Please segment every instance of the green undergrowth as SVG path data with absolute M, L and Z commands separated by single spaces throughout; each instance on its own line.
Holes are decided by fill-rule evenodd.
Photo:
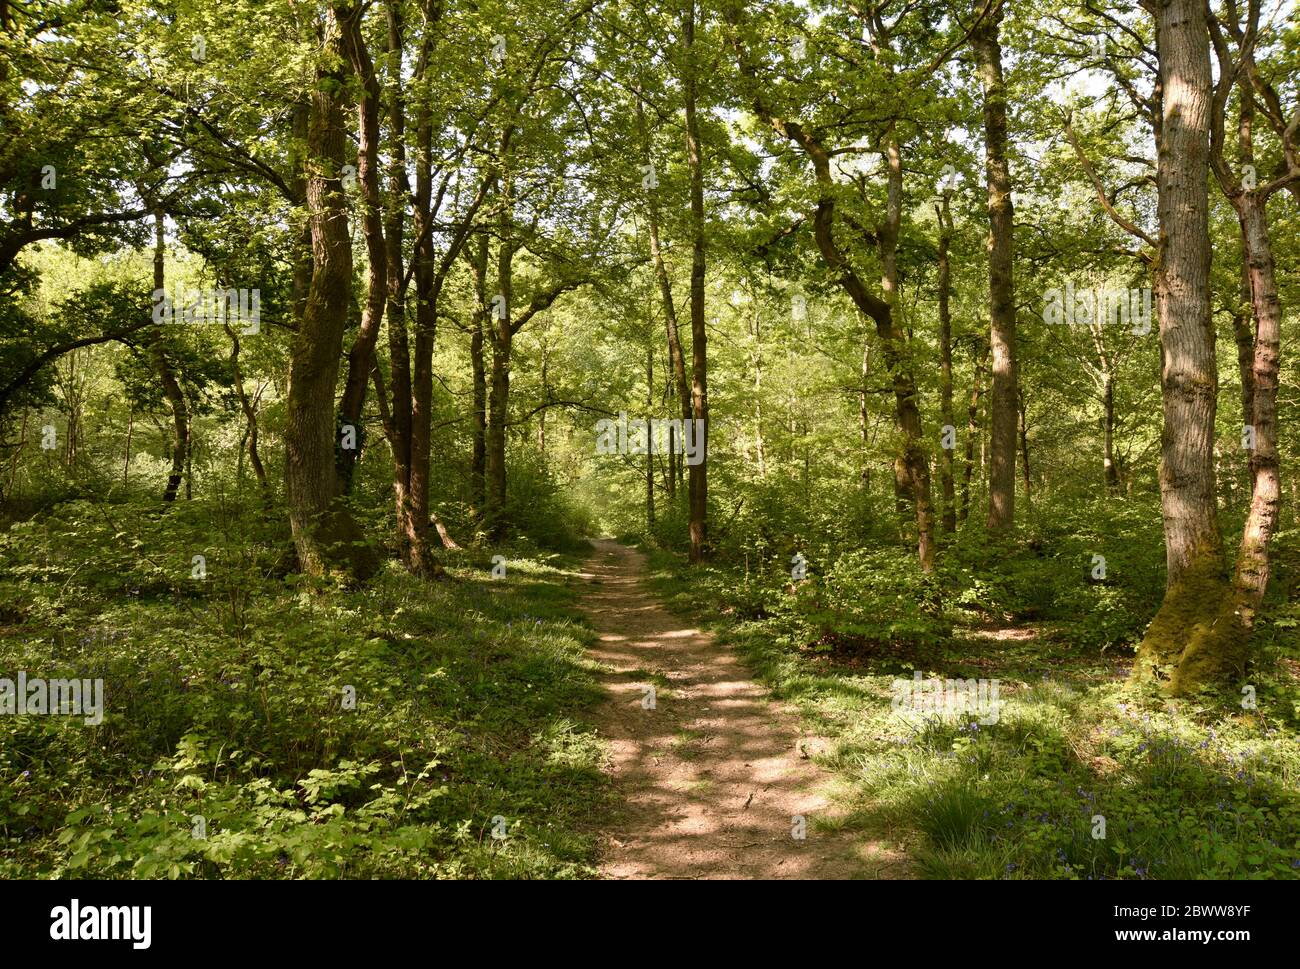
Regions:
M 256 502 L 182 501 L 163 511 L 153 499 L 110 504 L 70 500 L 0 535 L 0 677 L 74 677 L 104 680 L 104 722 L 94 727 L 78 716 L 0 716 L 0 877 L 339 878 L 574 878 L 594 875 L 595 831 L 609 805 L 599 743 L 585 717 L 599 693 L 583 651 L 591 635 L 581 624 L 569 578 L 578 559 L 524 548 L 442 553 L 451 579 L 432 583 L 413 578 L 392 562 L 365 588 L 304 580 L 288 571 L 281 515 L 264 516 Z M 493 554 L 504 556 L 505 576 L 492 578 Z
M 1127 682 L 1135 644 L 1150 616 L 1135 605 L 1152 565 L 1115 544 L 1106 581 L 1097 581 L 1078 564 L 1088 539 L 1070 552 L 1067 572 L 1054 561 L 1060 556 L 1028 543 L 1000 550 L 1014 564 L 981 587 L 978 576 L 994 574 L 969 549 L 947 552 L 937 579 L 924 579 L 907 564 L 907 551 L 851 552 L 795 582 L 784 560 L 761 571 L 741 556 L 692 568 L 677 554 L 649 544 L 656 590 L 674 607 L 712 626 L 778 698 L 797 703 L 810 728 L 830 740 L 819 760 L 839 778 L 841 824 L 903 844 L 920 878 L 1185 879 L 1300 878 L 1300 650 L 1294 637 L 1299 618 L 1293 595 L 1297 557 L 1289 535 L 1278 544 L 1279 586 L 1260 625 L 1250 682 L 1243 685 L 1240 699 L 1209 695 L 1175 701 Z M 916 681 L 998 680 L 1000 704 L 996 712 L 909 710 L 902 691 Z M 1090 597 L 1110 609 L 1055 623 L 1043 611 L 1060 612 L 1035 590 L 1031 562 L 1040 561 L 1038 582 L 1083 609 Z M 1049 605 L 1017 615 L 1010 600 L 1034 598 Z

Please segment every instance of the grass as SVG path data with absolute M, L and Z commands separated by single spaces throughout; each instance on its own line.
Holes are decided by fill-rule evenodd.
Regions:
M 707 738 L 704 732 L 687 729 L 681 729 L 676 733 L 671 742 L 674 754 L 682 760 L 692 760 L 700 756 L 703 751 L 701 746 L 706 742 Z
M 96 728 L 67 716 L 0 716 L 0 877 L 338 878 L 585 878 L 595 876 L 596 837 L 614 808 L 589 714 L 600 694 L 572 579 L 578 559 L 530 547 L 444 553 L 451 581 L 426 583 L 391 565 L 367 587 L 301 579 L 288 568 L 280 514 L 221 497 L 159 509 L 152 500 L 66 501 L 0 533 L 0 675 L 99 678 L 105 683 L 105 722 Z M 1023 618 L 1009 630 L 998 619 L 1015 611 L 967 608 L 1004 592 L 950 590 L 943 611 L 911 614 L 905 575 L 879 576 L 885 554 L 841 570 L 840 600 L 817 601 L 816 584 L 758 583 L 720 565 L 689 570 L 672 554 L 651 548 L 656 588 L 671 605 L 714 627 L 776 696 L 793 702 L 829 746 L 815 757 L 836 775 L 841 810 L 832 823 L 903 845 L 921 877 L 1107 879 L 1300 877 L 1299 607 L 1289 597 L 1300 556 L 1284 542 L 1277 557 L 1281 594 L 1261 624 L 1251 707 L 1220 696 L 1171 701 L 1127 686 L 1128 645 L 1142 620 L 1126 603 L 1140 599 L 1122 585 L 1082 591 L 1115 603 L 1101 627 Z M 998 719 L 894 710 L 896 681 L 910 682 L 916 670 L 925 678 L 999 680 Z M 663 670 L 645 669 L 634 676 L 662 690 L 670 683 Z M 685 757 L 698 748 L 699 735 L 684 731 L 673 743 Z M 1033 556 L 1025 555 L 1017 587 L 1033 590 Z M 508 557 L 507 578 L 490 578 L 493 552 Z M 194 556 L 205 556 L 203 578 L 195 578 Z
M 424 583 L 392 565 L 364 589 L 303 581 L 283 567 L 284 535 L 242 505 L 194 501 L 160 512 L 155 504 L 73 502 L 8 530 L 0 541 L 0 675 L 102 677 L 107 714 L 98 728 L 63 716 L 0 716 L 0 877 L 338 878 L 582 878 L 594 876 L 596 834 L 610 806 L 600 742 L 585 718 L 600 694 L 585 652 L 591 634 L 582 624 L 569 578 L 578 560 L 533 549 L 507 550 L 508 577 L 494 581 L 489 552 L 445 553 L 451 581 Z M 192 555 L 206 554 L 206 578 L 192 579 Z
M 1129 687 L 1125 678 L 1131 650 L 1072 644 L 1069 625 L 1017 628 L 1003 638 L 975 613 L 948 610 L 951 635 L 939 641 L 854 641 L 851 648 L 825 649 L 827 637 L 808 633 L 791 601 L 808 593 L 775 584 L 758 589 L 725 564 L 691 570 L 674 554 L 650 547 L 655 587 L 672 605 L 710 626 L 737 650 L 773 695 L 796 703 L 809 726 L 831 742 L 818 761 L 837 775 L 844 825 L 903 843 L 921 877 L 941 879 L 996 878 L 1077 879 L 1300 878 L 1300 758 L 1291 609 L 1281 604 L 1265 630 L 1252 677 L 1256 709 L 1213 696 L 1177 701 Z M 1002 704 L 996 722 L 981 724 L 977 715 L 899 712 L 893 708 L 895 680 L 909 682 L 915 669 L 926 677 L 999 679 Z

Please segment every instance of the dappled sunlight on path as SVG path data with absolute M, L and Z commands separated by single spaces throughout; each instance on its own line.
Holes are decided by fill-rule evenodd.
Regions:
M 605 846 L 602 874 L 612 878 L 815 878 L 906 877 L 901 857 L 851 831 L 821 830 L 813 820 L 834 815 L 824 790 L 830 777 L 806 756 L 818 739 L 800 736 L 797 717 L 769 701 L 731 651 L 663 608 L 642 583 L 644 556 L 612 541 L 599 541 L 582 577 L 588 584 L 583 601 L 600 638 L 591 655 L 607 669 L 601 677 L 611 697 L 599 713 L 600 732 L 611 746 L 610 765 L 622 807 Z M 807 837 L 798 838 L 802 817 Z

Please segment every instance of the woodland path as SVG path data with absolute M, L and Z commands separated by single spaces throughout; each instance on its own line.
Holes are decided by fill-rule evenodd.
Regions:
M 611 748 L 608 765 L 621 805 L 603 846 L 601 872 L 605 878 L 839 879 L 907 877 L 903 857 L 853 831 L 819 829 L 812 819 L 834 815 L 826 791 L 831 777 L 808 757 L 820 740 L 801 731 L 795 711 L 772 703 L 731 650 L 667 610 L 644 584 L 645 558 L 639 551 L 602 539 L 585 567 L 583 604 L 600 639 L 590 653 L 600 664 L 608 697 L 596 714 L 599 731 Z M 805 840 L 794 837 L 796 815 L 807 819 Z M 649 685 L 655 687 L 654 709 L 643 708 Z

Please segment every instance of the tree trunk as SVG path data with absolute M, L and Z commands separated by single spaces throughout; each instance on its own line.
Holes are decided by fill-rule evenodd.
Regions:
M 441 566 L 434 557 L 429 542 L 432 414 L 433 380 L 432 358 L 436 339 L 437 300 L 431 235 L 424 232 L 422 221 L 419 227 L 426 240 L 415 251 L 416 330 L 412 376 L 411 442 L 410 451 L 410 499 L 411 509 L 409 525 L 410 569 L 415 574 L 433 576 L 442 574 Z M 425 212 L 423 218 L 432 218 L 432 213 Z
M 1162 104 L 1157 167 L 1159 238 L 1154 285 L 1160 329 L 1164 423 L 1160 475 L 1167 567 L 1166 595 L 1139 648 L 1133 676 L 1166 680 L 1171 692 L 1185 692 L 1239 665 L 1240 654 L 1218 520 L 1213 455 L 1217 392 L 1215 337 L 1209 297 L 1210 252 L 1208 178 L 1211 76 L 1206 8 L 1199 0 L 1161 0 L 1154 6 Z
M 543 333 L 540 351 L 540 369 L 541 397 L 543 401 L 549 400 L 549 387 L 548 383 L 549 369 L 549 360 L 548 347 Z M 547 409 L 544 407 L 537 412 L 538 424 L 537 442 L 539 459 L 544 467 L 546 460 L 546 423 Z M 648 406 L 652 408 L 653 404 L 652 398 L 648 398 Z
M 692 414 L 692 397 L 688 386 L 678 320 L 671 282 L 664 259 L 660 231 L 660 214 L 655 188 L 647 188 L 647 208 L 650 248 L 654 271 L 659 287 L 665 315 L 671 379 L 680 408 L 683 422 L 690 421 Z M 679 463 L 676 451 L 681 444 L 670 427 L 668 462 L 668 497 L 671 505 L 675 500 Z M 647 165 L 654 165 L 645 124 L 643 103 L 638 90 L 637 107 L 637 123 Z
M 1089 326 L 1098 361 L 1098 365 L 1093 375 L 1099 390 L 1103 414 L 1101 422 L 1102 434 L 1103 481 L 1108 493 L 1118 493 L 1121 485 L 1119 470 L 1114 451 L 1114 433 L 1116 422 L 1114 395 L 1115 376 L 1112 355 L 1106 346 L 1103 320 L 1093 320 Z
M 876 229 L 883 272 L 882 284 L 884 301 L 888 309 L 883 327 L 878 318 L 877 329 L 895 390 L 897 426 L 902 436 L 902 449 L 895 462 L 902 494 L 912 502 L 917 529 L 918 558 L 923 572 L 932 572 L 935 552 L 934 515 L 928 462 L 924 446 L 917 387 L 904 343 L 904 336 L 895 318 L 901 305 L 897 257 L 897 246 L 901 227 L 903 184 L 902 149 L 892 128 L 885 147 L 888 172 L 886 217 Z
M 487 409 L 487 389 L 484 353 L 484 327 L 492 326 L 486 289 L 486 277 L 489 255 L 489 239 L 485 232 L 480 236 L 477 250 L 472 258 L 474 286 L 477 304 L 470 346 L 472 373 L 472 421 L 471 504 L 474 516 L 481 519 L 485 512 L 485 488 Z
M 937 273 L 940 357 L 940 393 L 941 419 L 945 429 L 953 428 L 953 447 L 941 446 L 940 455 L 941 488 L 943 497 L 942 530 L 947 534 L 955 533 L 957 524 L 953 468 L 954 463 L 955 435 L 953 400 L 951 317 L 950 308 L 951 284 L 951 270 L 949 252 L 952 228 L 949 197 L 946 193 L 936 210 L 939 226 Z
M 655 449 L 652 445 L 650 426 L 647 422 L 646 468 L 645 473 L 647 527 L 652 529 L 655 524 L 654 475 L 654 455 Z M 648 340 L 646 362 L 647 394 L 647 421 L 654 406 L 654 358 L 655 340 Z
M 1013 205 L 1007 156 L 1007 109 L 999 31 L 1004 8 L 1001 3 L 972 34 L 972 47 L 978 62 L 984 95 L 983 116 L 990 230 L 988 245 L 992 372 L 990 395 L 990 445 L 988 529 L 1001 530 L 1014 526 L 1017 405 L 1018 401 L 1013 256 Z
M 760 314 L 755 313 L 752 318 L 752 327 L 751 331 L 754 342 L 754 349 L 752 360 L 754 371 L 754 414 L 755 454 L 759 478 L 765 478 L 767 469 L 766 452 L 763 424 L 762 396 L 763 388 L 762 324 Z
M 128 484 L 134 421 L 134 410 L 128 409 L 128 425 L 125 446 L 125 453 L 123 467 L 123 483 L 124 487 Z M 15 461 L 18 453 L 21 448 L 21 444 L 25 442 L 25 434 L 26 412 L 24 412 L 24 427 L 19 447 L 15 452 Z M 12 479 L 12 464 L 11 466 L 11 483 Z
M 1243 425 L 1250 425 L 1254 412 L 1254 357 L 1255 353 L 1252 302 L 1247 262 L 1248 256 L 1243 252 L 1242 302 L 1232 312 L 1232 321 L 1240 381 L 1240 400 Z M 1251 459 L 1248 454 L 1248 466 Z
M 354 73 L 360 81 L 357 179 L 361 189 L 363 212 L 362 225 L 368 260 L 367 296 L 360 326 L 348 356 L 348 366 L 338 419 L 340 433 L 351 426 L 350 446 L 338 448 L 338 472 L 340 493 L 350 493 L 355 466 L 365 442 L 362 414 L 375 358 L 375 348 L 387 301 L 388 272 L 378 165 L 380 86 L 361 31 L 362 8 L 334 7 L 343 33 L 343 44 Z
M 431 305 L 417 291 L 416 329 L 412 381 L 410 497 L 411 509 L 409 526 L 410 569 L 414 574 L 427 575 L 441 574 L 429 544 L 428 526 L 431 519 L 429 491 L 431 470 L 432 366 L 436 317 Z M 425 269 L 419 266 L 416 271 L 417 290 L 427 291 L 419 278 Z M 417 260 L 424 261 L 424 254 L 419 254 Z
M 707 381 L 707 340 L 705 314 L 705 278 L 706 272 L 702 158 L 698 121 L 696 114 L 697 85 L 694 43 L 695 25 L 695 1 L 689 0 L 683 24 L 686 62 L 685 99 L 687 158 L 690 180 L 692 262 L 690 290 L 692 345 L 691 414 L 698 432 L 692 437 L 702 459 L 689 466 L 690 560 L 697 563 L 705 557 L 707 538 L 707 483 L 709 427 Z
M 169 502 L 175 500 L 184 474 L 189 438 L 189 422 L 187 405 L 184 394 L 166 353 L 166 337 L 162 332 L 155 330 L 150 341 L 151 354 L 163 392 L 172 414 L 173 436 L 171 451 L 171 467 L 162 500 Z M 161 209 L 155 209 L 153 216 L 155 240 L 153 259 L 153 274 L 155 298 L 162 294 L 165 299 L 165 219 Z M 70 445 L 75 439 L 71 428 L 68 435 Z
M 1115 408 L 1114 403 L 1114 378 L 1108 367 L 1102 374 L 1103 386 L 1102 396 L 1103 410 L 1103 462 L 1104 482 L 1108 492 L 1115 493 L 1120 490 L 1120 479 L 1114 453 Z
M 1280 464 L 1278 448 L 1277 403 L 1280 363 L 1281 308 L 1266 213 L 1266 198 L 1255 192 L 1243 192 L 1237 203 L 1245 247 L 1256 328 L 1253 359 L 1252 421 L 1254 448 L 1250 461 L 1253 481 L 1251 502 L 1237 559 L 1234 581 L 1238 600 L 1238 616 L 1247 635 L 1251 628 L 1266 591 L 1270 572 L 1269 546 L 1277 528 L 1280 506 Z
M 868 450 L 870 442 L 870 429 L 868 404 L 870 389 L 869 382 L 871 357 L 869 340 L 864 338 L 860 366 L 859 417 L 859 432 L 862 464 L 859 476 L 859 483 L 863 492 L 869 494 L 870 486 L 870 463 L 868 459 Z
M 1254 337 L 1235 320 L 1242 384 L 1243 420 L 1253 444 L 1249 464 L 1252 481 L 1250 506 L 1243 530 L 1233 579 L 1241 637 L 1247 644 L 1268 585 L 1270 570 L 1270 546 L 1279 522 L 1281 496 L 1277 417 L 1277 400 L 1280 366 L 1281 307 L 1267 216 L 1267 200 L 1279 183 L 1263 187 L 1239 185 L 1223 159 L 1223 106 L 1230 89 L 1219 87 L 1212 122 L 1212 163 L 1221 186 L 1238 213 L 1243 247 L 1243 297 L 1249 297 L 1255 324 Z M 1250 89 L 1243 82 L 1238 127 L 1238 144 L 1242 166 L 1253 164 L 1253 103 Z M 1295 121 L 1279 133 L 1284 143 L 1285 174 L 1293 177 L 1292 188 L 1300 177 L 1294 147 Z M 1214 32 L 1222 75 L 1226 58 L 1217 28 Z M 1258 29 L 1258 6 L 1250 6 L 1251 35 Z M 1243 349 L 1250 349 L 1250 367 L 1244 366 Z M 1241 56 L 1250 60 L 1254 55 L 1246 50 Z
M 835 200 L 838 193 L 831 167 L 831 155 L 814 132 L 798 121 L 782 117 L 765 100 L 758 72 L 735 31 L 731 39 L 743 75 L 752 83 L 751 97 L 755 110 L 777 133 L 798 145 L 813 165 L 819 196 L 814 222 L 814 237 L 824 261 L 840 287 L 850 296 L 859 312 L 874 322 L 895 396 L 896 422 L 901 438 L 901 458 L 907 470 L 908 485 L 915 504 L 918 558 L 924 572 L 934 569 L 934 519 L 928 461 L 924 447 L 915 379 L 902 333 L 894 318 L 899 307 L 897 279 L 896 252 L 902 209 L 902 153 L 894 130 L 887 131 L 888 196 L 886 216 L 876 228 L 877 245 L 883 269 L 883 299 L 869 289 L 835 238 Z M 739 24 L 741 9 L 733 6 L 723 13 L 734 28 Z
M 240 345 L 237 331 L 227 324 L 225 328 L 232 341 L 231 365 L 234 388 L 246 421 L 246 444 L 251 466 L 264 495 L 269 492 L 269 486 L 265 470 L 261 460 L 258 447 L 259 439 L 259 431 L 256 411 L 247 394 L 238 360 L 240 351 Z
M 301 323 L 292 342 L 285 422 L 285 479 L 291 529 L 302 571 L 319 577 L 335 566 L 344 566 L 358 578 L 368 578 L 377 568 L 377 561 L 364 542 L 364 535 L 336 498 L 334 418 L 334 394 L 347 314 L 352 264 L 346 200 L 338 174 L 343 163 L 346 139 L 340 97 L 345 78 L 337 74 L 319 79 L 323 82 L 313 94 L 308 143 L 308 206 L 312 235 L 313 265 L 311 284 Z M 336 26 L 330 18 L 331 44 L 340 55 Z
M 512 267 L 514 252 L 514 243 L 511 237 L 510 217 L 505 207 L 510 203 L 503 198 L 503 212 L 500 222 L 501 237 L 498 248 L 497 293 L 493 298 L 489 331 L 493 351 L 488 394 L 488 424 L 486 446 L 486 515 L 489 532 L 498 540 L 506 531 L 506 425 L 508 417 L 510 362 L 513 340 L 511 321 L 513 289 Z
M 983 391 L 982 376 L 989 354 L 989 348 L 985 346 L 982 356 L 974 362 L 972 389 L 968 407 L 968 422 L 965 448 L 963 478 L 961 493 L 961 509 L 959 519 L 962 525 L 968 520 L 971 487 L 975 463 L 974 456 L 976 438 L 980 434 L 979 411 Z
M 1249 245 L 1243 221 L 1242 226 L 1242 270 L 1240 284 L 1240 300 L 1232 315 L 1234 337 L 1237 350 L 1242 420 L 1243 426 L 1251 425 L 1254 412 L 1254 352 L 1253 299 L 1251 278 Z M 1253 138 L 1253 101 L 1244 90 L 1240 99 L 1238 126 L 1238 142 L 1241 166 L 1254 165 Z M 1247 478 L 1254 481 L 1254 452 L 1247 452 Z M 1239 223 L 1242 214 L 1238 205 Z
M 405 523 L 409 570 L 414 574 L 438 579 L 446 574 L 433 552 L 429 536 L 431 518 L 430 503 L 433 372 L 432 360 L 436 336 L 437 308 L 443 275 L 436 264 L 431 225 L 436 216 L 433 200 L 433 122 L 431 105 L 420 100 L 415 123 L 416 183 L 414 197 L 416 243 L 413 253 L 416 299 L 414 351 L 410 378 L 409 513 Z M 420 58 L 419 73 L 423 76 L 429 57 L 427 45 Z M 446 255 L 453 260 L 460 244 L 458 240 Z
M 398 69 L 387 77 L 391 91 L 389 97 L 389 129 L 391 137 L 391 158 L 389 162 L 389 206 L 383 224 L 383 241 L 387 271 L 387 303 L 385 314 L 389 328 L 389 359 L 391 370 L 389 418 L 385 421 L 385 429 L 393 455 L 393 501 L 399 557 L 409 570 L 411 566 L 411 534 L 416 531 L 411 504 L 411 345 L 407 331 L 405 269 L 402 252 L 404 210 L 411 191 L 407 170 L 406 135 L 406 102 Z M 401 4 L 391 1 L 386 4 L 388 40 L 386 52 L 390 54 L 402 48 L 404 32 Z M 418 78 L 422 71 L 422 60 L 415 70 Z
M 294 321 L 300 323 L 305 309 L 312 279 L 312 230 L 310 219 L 295 215 L 292 220 L 295 236 L 291 257 L 292 263 L 291 295 Z M 298 146 L 305 146 L 308 140 L 311 114 L 310 100 L 300 100 L 294 104 L 292 111 L 293 145 L 290 153 L 293 169 L 291 185 L 296 203 L 306 208 L 307 179 L 307 157 L 301 154 Z
M 1027 434 L 1027 406 L 1025 401 L 1023 388 L 1018 394 L 1019 437 L 1026 505 L 1031 504 L 1031 478 L 1029 458 L 1029 450 Z

